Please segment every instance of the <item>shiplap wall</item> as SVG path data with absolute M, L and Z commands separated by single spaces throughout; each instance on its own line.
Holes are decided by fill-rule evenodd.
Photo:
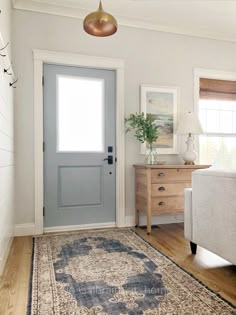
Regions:
M 13 235 L 14 205 L 14 154 L 14 117 L 13 94 L 13 90 L 9 85 L 9 83 L 13 78 L 4 73 L 4 68 L 8 68 L 10 63 L 11 57 L 11 1 L 7 0 L 0 0 L 0 10 L 2 11 L 0 17 L 0 49 L 8 42 L 10 42 L 9 47 L 0 53 L 8 54 L 5 58 L 0 56 L 0 276 L 3 270 L 11 246 Z

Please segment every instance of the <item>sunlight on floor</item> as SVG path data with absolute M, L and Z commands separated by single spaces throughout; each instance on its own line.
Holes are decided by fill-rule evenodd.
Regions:
M 196 262 L 201 266 L 208 269 L 214 268 L 225 267 L 232 265 L 231 263 L 224 259 L 219 256 L 218 256 L 211 252 L 198 246 L 197 253 L 193 260 L 195 262 Z

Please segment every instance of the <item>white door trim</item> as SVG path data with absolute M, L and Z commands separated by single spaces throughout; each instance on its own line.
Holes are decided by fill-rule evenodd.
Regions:
M 44 232 L 43 223 L 43 204 L 44 200 L 43 191 L 43 113 L 43 88 L 42 84 L 43 70 L 43 64 L 48 63 L 62 65 L 68 65 L 81 66 L 95 68 L 107 69 L 116 71 L 116 135 L 117 161 L 116 165 L 117 169 L 116 176 L 116 226 L 123 227 L 125 223 L 125 206 L 124 193 L 125 189 L 124 172 L 124 88 L 124 61 L 119 59 L 115 59 L 91 56 L 70 53 L 39 50 L 33 50 L 34 68 L 34 139 L 35 145 L 34 150 L 35 164 L 34 168 L 35 180 L 35 234 L 40 234 Z M 66 230 L 64 226 L 62 230 Z

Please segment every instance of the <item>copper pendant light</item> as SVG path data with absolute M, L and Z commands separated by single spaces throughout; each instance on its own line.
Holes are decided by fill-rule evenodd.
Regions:
M 91 35 L 100 37 L 104 37 L 112 35 L 117 32 L 117 22 L 115 18 L 110 14 L 104 11 L 102 5 L 101 0 L 97 11 L 93 12 L 86 16 L 84 20 L 83 25 L 85 32 L 86 32 Z

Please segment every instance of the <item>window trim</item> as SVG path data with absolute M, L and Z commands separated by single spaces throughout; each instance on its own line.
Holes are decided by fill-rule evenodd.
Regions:
M 203 135 L 209 137 L 235 137 L 236 139 L 236 133 L 218 133 L 208 132 L 201 135 Z
M 223 71 L 221 70 L 213 69 L 195 68 L 193 69 L 194 83 L 194 112 L 198 114 L 199 116 L 199 101 L 200 99 L 199 95 L 200 83 L 200 78 L 213 79 L 231 81 L 236 81 L 236 72 Z M 198 154 L 198 157 L 196 162 L 199 163 L 199 136 L 195 136 L 195 149 Z M 213 133 L 204 133 L 204 135 L 210 134 L 210 136 L 213 136 Z M 231 135 L 233 134 L 227 134 L 227 136 Z M 216 133 L 214 133 L 214 136 L 216 136 Z M 219 135 L 222 136 L 222 134 Z

